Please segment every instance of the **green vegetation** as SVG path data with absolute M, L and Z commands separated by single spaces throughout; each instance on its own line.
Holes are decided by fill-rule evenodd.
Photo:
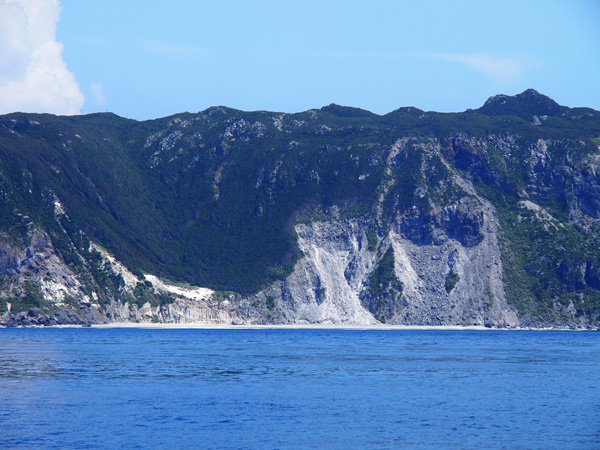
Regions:
M 238 295 L 236 292 L 230 291 L 217 291 L 213 292 L 211 297 L 213 300 L 220 301 L 224 300 L 229 299 Z
M 269 295 L 269 296 L 266 297 L 266 306 L 269 311 L 272 311 L 275 307 L 275 301 L 274 297 L 273 297 Z
M 387 295 L 390 289 L 401 293 L 403 287 L 402 283 L 397 278 L 395 274 L 393 249 L 389 247 L 371 274 L 369 281 L 369 290 L 372 295 L 377 298 L 381 298 Z
M 22 288 L 12 293 L 12 297 L 2 299 L 2 306 L 0 306 L 0 312 L 5 312 L 7 309 L 7 302 L 11 303 L 11 313 L 25 312 L 34 309 L 38 309 L 43 310 L 47 304 L 39 288 L 34 282 L 26 281 Z
M 378 242 L 378 238 L 377 234 L 373 231 L 369 229 L 367 229 L 366 234 L 368 247 L 367 247 L 369 251 L 373 252 L 377 250 Z
M 152 307 L 156 307 L 162 305 L 173 303 L 174 299 L 173 297 L 167 295 L 157 294 L 144 283 L 140 282 L 136 286 L 133 293 L 133 297 L 129 299 L 130 304 L 135 304 L 139 307 L 141 307 L 148 302 Z
M 528 314 L 542 317 L 552 313 L 555 301 L 567 306 L 572 301 L 577 313 L 590 315 L 600 310 L 600 293 L 597 289 L 600 285 L 596 283 L 596 290 L 586 284 L 586 267 L 588 263 L 600 261 L 600 250 L 597 231 L 587 234 L 577 227 L 554 219 L 545 218 L 538 213 L 516 205 L 518 198 L 508 199 L 496 199 L 496 210 L 501 226 L 500 231 L 505 288 L 507 300 L 518 308 L 521 315 Z M 547 211 L 552 211 L 553 202 L 550 200 Z M 596 276 L 588 270 L 587 279 Z M 558 212 L 558 216 L 564 216 Z
M 368 295 L 361 299 L 365 307 L 375 315 L 376 319 L 383 323 L 388 319 L 394 315 L 397 310 L 401 307 L 401 301 L 403 285 L 396 276 L 394 266 L 394 255 L 392 247 L 389 247 L 381 258 L 372 272 L 369 279 L 368 291 Z
M 447 293 L 450 293 L 454 288 L 459 281 L 460 279 L 460 275 L 453 270 L 451 270 L 448 274 L 445 280 L 445 289 Z

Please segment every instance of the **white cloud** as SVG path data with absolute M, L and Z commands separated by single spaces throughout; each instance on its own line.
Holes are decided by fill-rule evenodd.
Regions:
M 60 2 L 56 0 L 0 0 L 0 113 L 21 112 L 44 112 L 56 114 L 78 114 L 83 106 L 84 98 L 73 75 L 62 58 L 63 45 L 56 41 L 56 28 L 60 14 Z
M 91 83 L 90 88 L 93 98 L 95 102 L 98 107 L 102 107 L 106 106 L 106 96 L 104 92 L 103 87 L 101 83 L 93 82 L 95 83 Z
M 510 83 L 517 80 L 523 73 L 525 68 L 522 60 L 518 58 L 501 57 L 489 54 L 435 54 L 426 56 L 464 64 L 481 72 L 488 76 L 492 81 L 500 83 Z

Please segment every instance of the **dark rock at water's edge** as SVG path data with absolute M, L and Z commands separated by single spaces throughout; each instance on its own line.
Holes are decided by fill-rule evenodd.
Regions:
M 383 116 L 360 109 L 333 104 L 301 113 L 246 112 L 220 107 L 140 123 L 107 113 L 70 117 L 20 113 L 0 116 L 0 324 L 10 326 L 84 325 L 109 322 L 272 324 L 340 324 L 473 325 L 489 327 L 597 328 L 600 322 L 600 113 L 590 108 L 568 108 L 531 89 L 515 96 L 495 95 L 480 108 L 460 113 L 437 113 L 406 106 Z

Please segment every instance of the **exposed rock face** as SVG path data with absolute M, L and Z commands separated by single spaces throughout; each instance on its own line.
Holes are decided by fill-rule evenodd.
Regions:
M 127 303 L 113 302 L 105 308 L 106 313 L 111 322 L 136 323 L 156 323 L 179 324 L 226 324 L 241 323 L 232 312 L 231 302 L 227 300 L 215 300 L 209 299 L 205 300 L 191 299 L 183 297 L 176 297 L 172 303 L 156 306 L 145 303 L 141 307 Z
M 57 256 L 49 236 L 43 231 L 32 229 L 27 238 L 28 242 L 23 245 L 12 243 L 0 242 L 0 275 L 3 279 L 3 296 L 7 305 L 7 309 L 10 313 L 10 298 L 31 297 L 31 306 L 35 309 L 43 298 L 35 298 L 40 294 L 47 300 L 62 307 L 69 298 L 81 297 L 82 303 L 90 303 L 90 298 L 81 292 L 81 285 L 78 279 L 71 269 Z M 30 283 L 38 283 L 40 290 L 35 292 L 29 292 L 26 288 Z
M 515 326 L 519 323 L 514 309 L 507 304 L 502 281 L 502 266 L 500 249 L 498 243 L 497 222 L 490 204 L 470 202 L 470 210 L 463 215 L 457 215 L 446 229 L 452 231 L 449 236 L 441 229 L 436 229 L 439 238 L 427 244 L 416 243 L 402 235 L 401 227 L 394 226 L 390 235 L 396 261 L 396 274 L 405 287 L 404 295 L 408 304 L 403 313 L 391 319 L 393 323 L 435 325 L 466 325 Z M 452 273 L 457 281 L 450 287 L 447 282 Z M 457 225 L 461 218 L 466 218 L 464 229 Z M 455 208 L 460 211 L 461 206 Z
M 392 306 L 393 313 L 375 314 L 390 324 L 423 325 L 468 325 L 512 327 L 519 324 L 515 309 L 506 303 L 502 281 L 502 265 L 497 233 L 497 223 L 491 205 L 468 199 L 429 216 L 421 227 L 414 225 L 415 212 L 393 223 L 375 251 L 368 250 L 365 224 L 351 220 L 339 222 L 316 222 L 296 226 L 300 247 L 304 255 L 290 276 L 260 294 L 255 298 L 274 297 L 276 306 L 270 320 L 285 323 L 373 324 L 380 322 L 369 309 L 368 304 L 385 298 L 378 298 L 370 281 L 376 267 L 389 248 L 392 253 L 394 275 L 400 287 L 386 307 Z M 450 273 L 457 274 L 458 280 L 451 290 L 446 288 L 446 280 Z M 370 308 L 377 311 L 384 306 Z M 412 227 L 405 228 L 408 221 Z M 425 229 L 425 233 L 414 232 Z
M 364 228 L 357 222 L 350 221 L 341 223 L 329 222 L 316 222 L 309 224 L 300 224 L 296 226 L 299 247 L 305 256 L 297 263 L 293 273 L 284 280 L 276 283 L 264 292 L 260 293 L 257 298 L 273 297 L 276 307 L 272 311 L 272 320 L 281 323 L 366 324 L 378 323 L 362 305 L 359 296 L 361 285 L 372 268 L 375 260 L 375 254 L 367 249 Z
M 436 244 L 440 245 L 449 239 L 453 239 L 466 247 L 473 247 L 480 243 L 484 238 L 482 231 L 484 224 L 484 215 L 476 200 L 465 197 L 456 204 L 435 210 L 429 213 L 424 213 L 420 208 L 415 208 L 403 217 L 399 226 L 401 234 L 418 246 Z

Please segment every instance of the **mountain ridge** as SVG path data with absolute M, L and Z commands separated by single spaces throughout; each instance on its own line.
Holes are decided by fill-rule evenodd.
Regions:
M 196 112 L 185 111 L 158 118 L 141 120 L 127 118 L 108 111 L 73 115 L 62 115 L 58 116 L 48 113 L 26 113 L 18 111 L 1 115 L 3 116 L 24 115 L 35 117 L 49 116 L 66 118 L 114 116 L 125 120 L 134 121 L 139 123 L 159 121 L 176 118 L 184 115 L 211 114 L 218 112 L 244 113 L 246 114 L 259 113 L 293 115 L 308 113 L 312 111 L 319 111 L 331 113 L 340 117 L 364 117 L 371 116 L 384 117 L 399 111 L 404 112 L 445 114 L 462 114 L 468 112 L 477 112 L 481 114 L 494 116 L 501 115 L 490 107 L 501 105 L 509 105 L 505 108 L 521 105 L 540 108 L 533 114 L 540 115 L 551 113 L 547 115 L 559 115 L 572 110 L 583 110 L 593 114 L 600 114 L 600 111 L 590 107 L 570 107 L 559 104 L 551 98 L 532 88 L 528 88 L 524 91 L 515 95 L 497 94 L 489 97 L 481 107 L 457 112 L 449 112 L 427 111 L 414 106 L 402 106 L 392 111 L 382 114 L 378 114 L 363 108 L 332 103 L 321 107 L 312 108 L 305 111 L 290 113 L 280 111 L 260 110 L 243 110 L 221 105 L 211 106 L 203 110 Z M 504 115 L 512 115 L 508 113 Z

